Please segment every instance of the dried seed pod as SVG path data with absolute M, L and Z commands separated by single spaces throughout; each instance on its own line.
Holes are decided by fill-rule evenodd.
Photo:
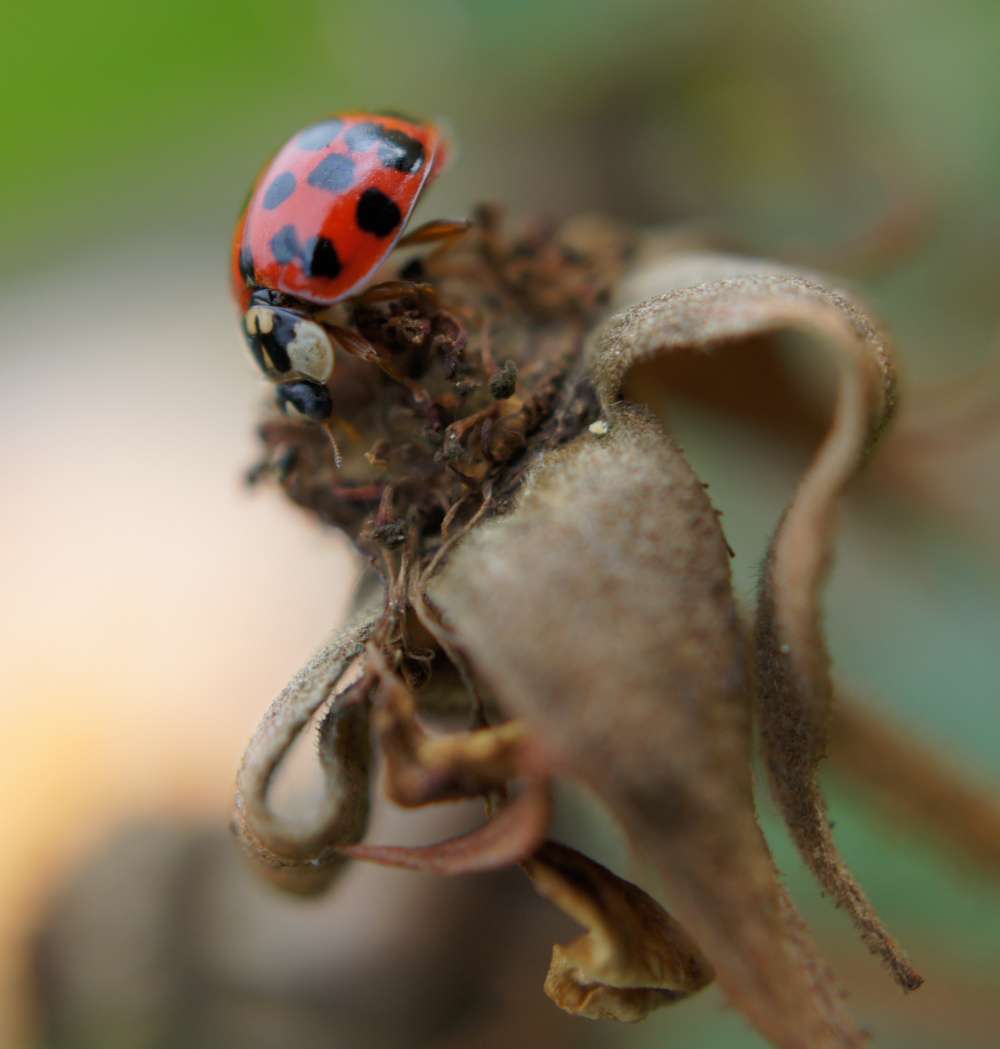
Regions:
M 843 1010 L 839 991 L 802 929 L 779 883 L 756 820 L 750 773 L 752 687 L 750 660 L 731 590 L 726 544 L 704 489 L 674 445 L 635 407 L 607 406 L 611 428 L 605 437 L 583 437 L 535 466 L 510 514 L 479 527 L 458 548 L 429 590 L 474 671 L 547 753 L 554 769 L 583 779 L 618 817 L 636 846 L 656 863 L 678 918 L 708 956 L 728 997 L 777 1046 L 841 1049 L 863 1045 L 863 1036 Z
M 885 342 L 849 294 L 809 273 L 788 273 L 768 262 L 704 253 L 663 253 L 617 282 L 616 303 L 627 308 L 590 337 L 585 334 L 611 295 L 632 240 L 600 222 L 560 230 L 536 224 L 512 244 L 487 216 L 439 268 L 433 257 L 420 266 L 428 291 L 396 305 L 358 305 L 353 321 L 381 345 L 374 358 L 338 357 L 334 426 L 345 435 L 344 461 L 334 464 L 327 438 L 305 423 L 271 419 L 263 431 L 272 456 L 294 451 L 294 468 L 281 481 L 291 498 L 361 543 L 377 537 L 387 601 L 367 627 L 361 703 L 334 705 L 324 740 L 369 715 L 386 758 L 389 791 L 404 805 L 482 793 L 495 816 L 471 835 L 418 848 L 359 844 L 359 792 L 352 786 L 353 823 L 331 811 L 303 836 L 271 815 L 265 797 L 273 769 L 315 706 L 321 667 L 276 705 L 253 743 L 240 776 L 240 826 L 244 841 L 274 868 L 333 867 L 342 855 L 451 874 L 520 860 L 545 893 L 591 931 L 555 953 L 546 990 L 566 1009 L 629 1020 L 699 987 L 713 965 L 725 994 L 780 1049 L 858 1049 L 865 1042 L 782 887 L 757 823 L 749 770 L 755 701 L 771 788 L 807 863 L 907 989 L 921 980 L 881 925 L 835 850 L 815 772 L 825 752 L 831 688 L 818 608 L 837 502 L 889 418 L 895 387 Z M 729 363 L 760 349 L 763 338 L 786 328 L 811 335 L 837 363 L 839 382 L 832 426 L 775 533 L 761 582 L 751 651 L 730 586 L 727 545 L 714 508 L 680 451 L 639 408 L 620 401 L 623 389 L 641 400 L 641 382 L 622 385 L 633 367 L 678 350 L 719 351 Z M 699 946 L 646 894 L 565 847 L 544 843 L 550 773 L 571 775 L 591 785 L 658 869 L 674 910 Z M 466 688 L 474 731 L 433 736 L 420 726 L 419 713 L 434 707 L 440 685 L 450 698 Z M 367 769 L 366 751 L 329 745 L 330 790 Z M 798 438 L 821 433 L 818 413 L 801 410 L 794 421 Z M 435 658 L 409 640 L 414 617 L 438 646 Z M 448 672 L 431 680 L 429 705 L 412 693 L 444 661 Z M 518 387 L 507 392 L 497 358 L 514 361 Z M 793 388 L 773 358 L 767 358 L 781 399 Z

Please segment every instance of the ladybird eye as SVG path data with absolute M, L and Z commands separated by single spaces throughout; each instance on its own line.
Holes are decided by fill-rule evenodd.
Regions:
M 315 421 L 321 421 L 328 418 L 332 413 L 332 399 L 326 386 L 306 381 L 296 381 L 279 384 L 276 389 L 278 405 L 285 411 L 291 410 L 295 413 Z
M 325 382 L 331 375 L 334 364 L 334 352 L 329 336 L 319 324 L 293 310 L 253 304 L 243 315 L 243 330 L 250 351 L 256 363 L 269 378 L 281 379 L 299 375 L 316 382 Z

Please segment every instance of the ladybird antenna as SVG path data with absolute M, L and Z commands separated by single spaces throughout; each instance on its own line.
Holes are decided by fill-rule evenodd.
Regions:
M 329 425 L 325 423 L 324 428 L 329 438 L 334 452 L 335 465 L 339 470 L 342 465 L 342 457 L 337 442 Z

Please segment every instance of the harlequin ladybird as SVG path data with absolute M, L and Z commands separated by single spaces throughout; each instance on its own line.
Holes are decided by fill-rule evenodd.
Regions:
M 279 402 L 317 420 L 329 417 L 331 400 L 324 385 L 333 371 L 336 329 L 314 318 L 314 314 L 337 301 L 360 292 L 399 241 L 421 192 L 446 164 L 449 150 L 444 135 L 436 125 L 393 115 L 348 113 L 330 117 L 300 130 L 276 154 L 253 185 L 233 238 L 231 261 L 234 293 L 243 311 L 243 332 L 255 361 L 268 377 L 279 383 Z M 405 239 L 411 243 L 451 237 L 467 228 L 463 222 L 436 222 L 417 230 Z M 365 340 L 346 330 L 340 342 L 351 353 Z

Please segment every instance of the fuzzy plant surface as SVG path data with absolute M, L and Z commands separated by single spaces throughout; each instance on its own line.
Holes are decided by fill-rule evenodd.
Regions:
M 347 862 L 361 860 L 453 875 L 519 864 L 539 892 L 584 927 L 579 938 L 554 948 L 544 990 L 559 1007 L 582 1016 L 632 1022 L 717 980 L 728 1001 L 771 1043 L 783 1049 L 855 1049 L 867 1040 L 782 883 L 759 825 L 754 801 L 753 754 L 759 752 L 771 792 L 806 865 L 904 992 L 919 988 L 922 978 L 884 926 L 836 849 L 817 773 L 827 754 L 862 785 L 940 828 L 955 847 L 994 870 L 1000 868 L 1000 807 L 833 686 L 820 606 L 840 499 L 873 452 L 893 413 L 895 382 L 888 342 L 856 294 L 835 279 L 766 261 L 721 253 L 669 236 L 636 233 L 595 217 L 506 231 L 497 211 L 484 208 L 459 246 L 387 275 L 419 283 L 393 302 L 344 302 L 330 308 L 329 322 L 361 334 L 377 352 L 365 360 L 339 345 L 331 381 L 334 416 L 326 427 L 267 408 L 259 433 L 265 450 L 251 480 L 278 485 L 293 502 L 352 539 L 381 583 L 376 596 L 292 680 L 263 718 L 237 773 L 235 828 L 244 848 L 280 887 L 307 895 L 327 889 Z M 691 380 L 669 363 L 716 355 L 730 370 L 706 396 L 727 407 L 738 387 L 770 385 L 763 421 L 816 436 L 816 449 L 765 551 L 755 608 L 741 608 L 733 594 L 727 540 L 704 484 L 647 406 L 651 383 Z M 547 835 L 556 778 L 578 780 L 602 800 L 660 881 L 642 889 Z M 457 838 L 416 847 L 364 841 L 377 757 L 388 798 L 406 808 L 479 796 L 487 813 L 481 827 Z M 276 772 L 300 734 L 315 723 L 325 792 L 321 809 L 299 820 L 277 813 L 270 798 Z M 791 331 L 832 362 L 836 385 L 829 412 L 816 408 L 783 365 L 773 340 Z

